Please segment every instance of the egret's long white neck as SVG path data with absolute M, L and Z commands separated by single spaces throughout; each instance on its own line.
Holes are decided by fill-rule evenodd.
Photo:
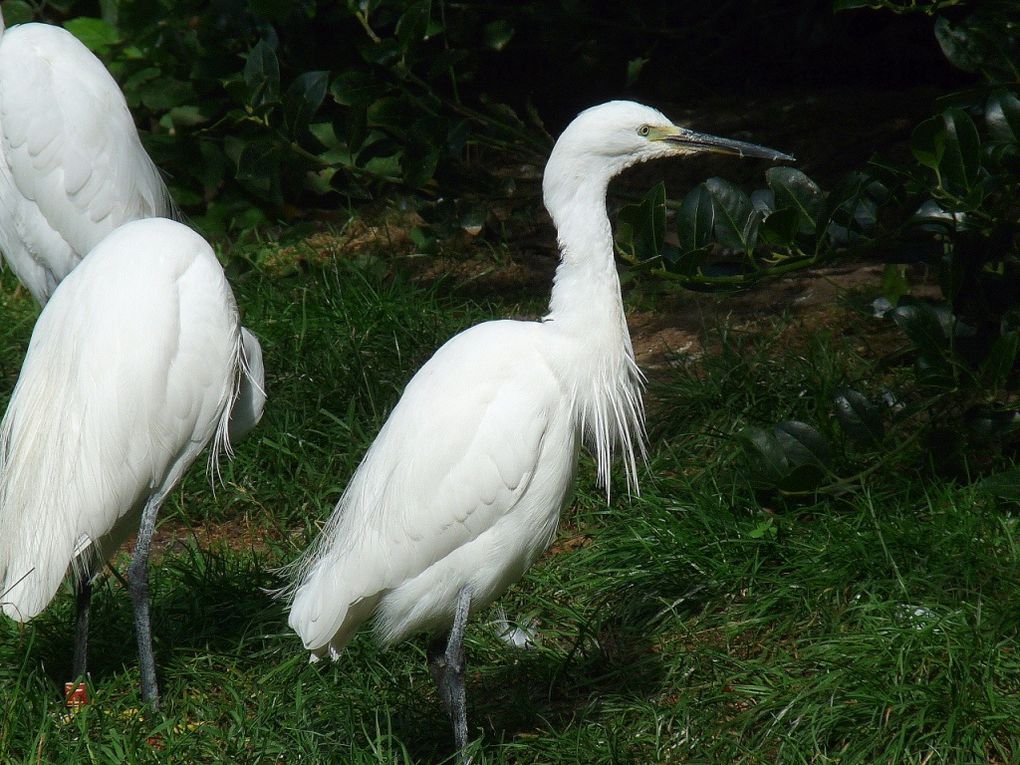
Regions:
M 615 260 L 611 226 L 606 209 L 606 195 L 609 179 L 622 168 L 603 165 L 594 168 L 558 155 L 555 149 L 545 170 L 544 200 L 556 226 L 561 259 L 555 275 L 549 311 L 544 321 L 555 331 L 565 333 L 574 340 L 568 347 L 580 349 L 564 365 L 573 393 L 575 411 L 581 431 L 595 453 L 600 481 L 609 489 L 610 464 L 615 449 L 622 451 L 629 489 L 637 490 L 636 454 L 644 455 L 644 429 L 641 390 L 643 380 L 635 362 L 624 312 Z
M 618 274 L 615 266 L 612 232 L 606 209 L 606 194 L 609 178 L 605 171 L 589 174 L 565 173 L 560 176 L 554 153 L 546 169 L 545 202 L 556 228 L 561 260 L 556 272 L 547 319 L 560 322 L 578 322 L 591 335 L 598 328 L 606 339 L 618 340 L 622 336 L 629 338 L 623 312 Z

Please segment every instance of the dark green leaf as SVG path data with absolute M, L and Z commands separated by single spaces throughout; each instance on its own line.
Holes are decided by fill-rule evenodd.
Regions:
M 329 73 L 325 71 L 311 71 L 299 75 L 288 88 L 284 98 L 284 119 L 291 138 L 295 138 L 299 132 L 305 129 L 324 100 L 328 83 Z
M 197 98 L 191 83 L 169 78 L 160 78 L 149 81 L 139 89 L 139 95 L 142 103 L 145 107 L 154 111 L 165 111 L 177 106 L 191 103 Z
M 515 32 L 514 27 L 506 19 L 500 19 L 488 23 L 484 26 L 483 36 L 486 46 L 494 50 L 499 51 L 503 50 L 510 41 Z
M 120 42 L 121 38 L 117 29 L 106 21 L 98 18 L 80 17 L 69 20 L 63 26 L 93 52 L 102 53 L 112 45 Z
M 408 126 L 412 122 L 415 115 L 415 109 L 405 98 L 397 96 L 387 96 L 376 101 L 369 106 L 366 113 L 369 125 L 386 129 L 396 134 L 403 134 Z
M 1020 142 L 1020 101 L 1014 93 L 1004 92 L 990 97 L 986 105 L 985 116 L 990 135 L 997 141 L 1016 143 Z
M 909 293 L 910 288 L 905 273 L 905 267 L 901 265 L 893 263 L 888 263 L 885 267 L 883 273 L 881 287 L 882 296 L 884 297 L 893 305 L 897 304 L 901 297 Z
M 834 405 L 836 417 L 845 432 L 853 441 L 869 446 L 876 446 L 884 436 L 884 425 L 882 419 L 881 411 L 875 406 L 862 394 L 855 390 L 847 388 L 838 392 L 834 399 Z
M 976 484 L 979 489 L 997 498 L 1008 501 L 1020 501 L 1020 467 L 1014 467 L 1002 472 L 988 476 Z
M 279 171 L 279 165 L 278 156 L 275 145 L 269 139 L 262 139 L 245 144 L 237 161 L 237 171 L 236 176 L 239 181 L 266 182 L 273 180 Z
M 791 208 L 784 208 L 768 215 L 763 222 L 760 233 L 763 240 L 774 246 L 783 247 L 788 247 L 794 244 L 798 234 L 800 224 L 802 219 L 797 209 Z
M 751 253 L 757 240 L 758 229 L 761 222 L 761 215 L 753 207 L 747 194 L 721 178 L 710 178 L 704 182 L 713 199 L 715 211 L 715 236 L 721 244 L 737 251 Z
M 986 444 L 1013 434 L 1020 428 L 1020 412 L 1013 409 L 999 409 L 981 406 L 972 408 L 965 413 L 964 421 L 969 432 L 976 442 Z
M 699 184 L 686 195 L 677 214 L 676 218 L 678 239 L 681 252 L 689 252 L 706 247 L 710 240 L 714 224 L 714 207 L 712 197 L 708 190 L 703 184 Z
M 980 141 L 976 127 L 967 113 L 960 109 L 948 109 L 942 115 L 945 127 L 945 151 L 939 166 L 941 177 L 945 189 L 959 196 L 965 196 L 976 182 L 980 163 Z
M 649 190 L 639 204 L 629 205 L 620 210 L 617 220 L 617 245 L 625 256 L 634 262 L 644 262 L 656 259 L 660 256 L 665 229 L 665 187 L 661 182 Z
M 828 444 L 824 437 L 813 427 L 801 421 L 790 420 L 781 422 L 775 426 L 774 431 L 778 440 L 783 446 L 788 462 L 792 465 L 814 464 L 822 466 L 828 464 L 830 457 L 830 452 Z
M 944 326 L 944 322 L 937 311 L 929 304 L 914 300 L 908 301 L 904 298 L 900 305 L 892 311 L 892 318 L 904 331 L 917 348 L 923 353 L 939 357 L 949 346 L 949 332 Z
M 412 45 L 423 40 L 429 23 L 431 4 L 431 0 L 417 0 L 408 7 L 401 16 L 396 26 L 396 35 L 401 51 L 406 54 Z
M 247 94 L 247 102 L 250 107 L 257 109 L 267 104 L 278 102 L 279 96 L 280 76 L 279 65 L 276 55 L 271 46 L 265 40 L 261 40 L 249 51 L 244 70 L 244 78 Z
M 773 431 L 751 426 L 747 426 L 738 432 L 737 437 L 749 460 L 753 479 L 756 484 L 775 487 L 786 477 L 790 470 L 790 466 L 782 447 Z
M 3 17 L 6 24 L 11 25 L 30 22 L 34 20 L 34 14 L 32 5 L 24 0 L 7 0 L 3 5 Z
M 834 12 L 874 7 L 876 4 L 875 0 L 834 0 L 833 5 Z
M 824 438 L 812 427 L 802 422 L 785 421 L 768 430 L 751 426 L 744 427 L 736 436 L 749 460 L 752 482 L 758 486 L 798 492 L 816 488 L 825 476 L 825 466 L 829 459 L 829 447 Z
M 945 123 L 940 116 L 934 116 L 920 123 L 914 130 L 911 137 L 911 148 L 912 152 L 919 163 L 931 169 L 938 171 L 945 151 Z
M 382 95 L 383 89 L 377 79 L 367 72 L 359 70 L 350 70 L 337 75 L 332 82 L 329 89 L 331 97 L 338 103 L 344 106 L 359 107 L 365 107 L 374 101 Z
M 995 390 L 1004 386 L 1008 377 L 1015 365 L 1020 337 L 1020 333 L 1010 332 L 996 339 L 982 363 L 980 370 L 980 378 L 988 388 Z
M 775 194 L 776 210 L 787 208 L 794 209 L 798 212 L 798 232 L 804 234 L 810 234 L 815 230 L 817 218 L 823 203 L 823 195 L 818 185 L 800 170 L 790 167 L 781 166 L 769 168 L 766 172 L 766 181 Z

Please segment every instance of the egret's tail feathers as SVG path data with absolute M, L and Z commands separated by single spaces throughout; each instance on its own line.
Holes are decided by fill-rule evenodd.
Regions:
M 288 622 L 290 627 L 300 636 L 306 649 L 317 659 L 327 655 L 335 660 L 360 627 L 374 612 L 382 593 L 350 602 L 351 588 L 339 571 L 327 561 L 320 559 L 308 572 L 307 576 L 293 591 Z
M 236 341 L 232 350 L 230 366 L 234 371 L 234 380 L 231 386 L 226 405 L 222 408 L 210 446 L 207 467 L 207 474 L 214 492 L 216 482 L 221 481 L 222 477 L 219 469 L 220 455 L 225 453 L 229 459 L 233 457 L 233 452 L 230 434 L 231 430 L 231 414 L 240 394 L 244 376 L 243 361 L 244 356 L 243 337 L 242 333 L 238 332 Z
M 230 409 L 230 420 L 228 432 L 230 446 L 237 445 L 261 420 L 266 400 L 263 357 L 261 347 L 256 337 L 247 328 L 241 327 L 242 345 L 236 395 Z

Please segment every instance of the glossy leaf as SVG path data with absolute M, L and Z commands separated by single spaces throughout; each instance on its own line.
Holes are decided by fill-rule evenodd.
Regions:
M 676 216 L 677 232 L 679 243 L 679 250 L 683 253 L 699 250 L 707 246 L 711 238 L 715 217 L 713 198 L 704 184 L 700 184 L 685 195 Z
M 256 182 L 268 182 L 278 173 L 278 157 L 274 144 L 268 140 L 257 140 L 249 143 L 244 146 L 237 161 L 237 172 L 236 176 L 238 180 Z
M 760 234 L 763 240 L 772 245 L 780 247 L 788 247 L 794 244 L 800 229 L 801 217 L 798 211 L 792 207 L 775 211 L 766 217 L 761 226 Z
M 939 164 L 943 185 L 946 189 L 960 196 L 965 196 L 976 183 L 980 164 L 980 139 L 974 122 L 967 113 L 960 109 L 948 109 L 942 115 L 945 127 L 945 152 Z
M 431 5 L 431 0 L 418 0 L 408 6 L 397 23 L 395 31 L 400 48 L 406 52 L 409 47 L 423 39 L 429 24 Z
M 748 196 L 741 190 L 721 178 L 710 178 L 704 183 L 714 202 L 715 222 L 714 229 L 716 237 L 723 246 L 742 252 L 751 252 L 755 245 L 762 216 L 753 207 Z
M 796 465 L 807 464 L 825 465 L 829 462 L 830 454 L 828 443 L 815 428 L 801 421 L 790 420 L 781 422 L 775 426 L 774 430 L 780 443 L 782 443 L 789 462 Z
M 663 238 L 665 231 L 665 187 L 661 182 L 649 190 L 640 203 L 624 207 L 619 213 L 617 221 L 617 244 L 626 257 L 637 262 L 644 262 L 657 259 L 661 255 Z
M 324 100 L 329 82 L 329 73 L 325 71 L 311 71 L 299 75 L 288 88 L 284 97 L 284 118 L 291 138 L 295 138 L 299 132 L 306 128 Z
M 350 70 L 339 74 L 333 79 L 329 89 L 330 95 L 339 105 L 353 107 L 364 107 L 376 100 L 381 95 L 379 81 L 367 72 L 359 70 Z
M 247 104 L 255 110 L 264 105 L 277 102 L 279 98 L 280 76 L 279 65 L 275 52 L 265 40 L 260 40 L 248 54 L 244 70 L 244 80 L 247 91 Z
M 795 168 L 784 166 L 770 167 L 766 172 L 766 180 L 775 195 L 775 205 L 777 209 L 793 209 L 797 211 L 798 233 L 809 234 L 815 230 L 817 218 L 823 204 L 823 195 L 818 185 L 803 172 Z
M 943 318 L 935 308 L 924 302 L 913 300 L 905 300 L 892 311 L 892 318 L 922 353 L 934 355 L 940 355 L 949 345 L 949 333 L 946 326 L 947 319 Z M 947 309 L 943 307 L 943 314 Z M 948 321 L 953 321 L 949 316 Z
M 825 467 L 829 459 L 829 448 L 827 442 L 813 427 L 798 421 L 785 421 L 769 429 L 747 426 L 736 435 L 748 458 L 752 481 L 756 486 L 796 492 L 809 491 L 818 487 L 825 475 Z
M 911 137 L 911 151 L 919 163 L 933 170 L 938 170 L 945 152 L 945 126 L 941 116 L 933 116 L 920 123 L 914 130 Z
M 849 438 L 854 441 L 869 446 L 877 445 L 884 436 L 884 426 L 881 411 L 862 394 L 855 390 L 846 388 L 839 391 L 834 398 L 834 409 L 837 420 Z
M 1003 92 L 989 97 L 985 110 L 985 118 L 991 137 L 998 141 L 1014 143 L 1020 142 L 1020 98 L 1009 92 Z

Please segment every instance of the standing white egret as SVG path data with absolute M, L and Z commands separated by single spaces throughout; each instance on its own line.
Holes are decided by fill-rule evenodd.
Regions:
M 127 223 L 108 236 L 58 285 L 36 324 L 22 370 L 0 428 L 0 589 L 3 613 L 21 622 L 33 618 L 49 603 L 70 568 L 86 583 L 137 524 L 139 529 L 129 575 L 139 653 L 143 699 L 159 704 L 149 622 L 147 558 L 158 511 L 166 496 L 203 449 L 211 443 L 210 465 L 228 448 L 231 411 L 244 375 L 244 340 L 233 295 L 212 249 L 199 235 L 178 222 L 155 218 Z M 80 612 L 75 661 L 83 660 L 88 610 Z M 248 428 L 261 410 L 256 397 L 238 418 L 238 428 Z
M 44 305 L 57 285 L 98 242 L 124 222 L 149 217 L 171 217 L 172 205 L 158 171 L 144 150 L 120 88 L 98 58 L 64 28 L 31 22 L 6 29 L 0 16 L 0 254 L 37 301 Z
M 174 208 L 158 171 L 143 148 L 122 92 L 101 61 L 70 33 L 60 27 L 32 22 L 6 29 L 0 15 L 0 255 L 39 303 L 44 306 L 58 285 L 104 237 L 123 224 L 139 219 L 172 216 Z M 246 329 L 241 330 L 246 371 L 230 422 L 230 442 L 238 442 L 259 420 L 265 400 L 262 355 L 258 340 Z M 79 577 L 74 675 L 81 678 L 86 668 L 88 614 L 91 592 L 88 575 Z M 78 332 L 103 319 L 86 316 Z M 137 257 L 149 256 L 143 247 Z
M 629 166 L 648 159 L 711 151 L 777 160 L 791 157 L 762 147 L 701 134 L 673 125 L 661 112 L 632 102 L 611 102 L 583 111 L 565 130 L 553 149 L 544 173 L 544 200 L 557 229 L 561 258 L 553 286 L 549 314 L 541 321 L 494 321 L 475 326 L 449 340 L 414 376 L 351 480 L 321 536 L 296 564 L 289 623 L 315 659 L 327 654 L 335 659 L 360 625 L 374 613 L 377 636 L 387 645 L 418 631 L 450 629 L 448 641 L 437 640 L 429 649 L 429 663 L 454 726 L 457 749 L 462 752 L 467 742 L 462 638 L 468 614 L 488 605 L 519 578 L 553 538 L 561 511 L 570 498 L 581 440 L 595 451 L 599 482 L 608 489 L 612 453 L 621 450 L 629 483 L 637 489 L 637 455 L 643 453 L 642 377 L 635 362 L 623 308 L 605 199 L 609 180 Z

